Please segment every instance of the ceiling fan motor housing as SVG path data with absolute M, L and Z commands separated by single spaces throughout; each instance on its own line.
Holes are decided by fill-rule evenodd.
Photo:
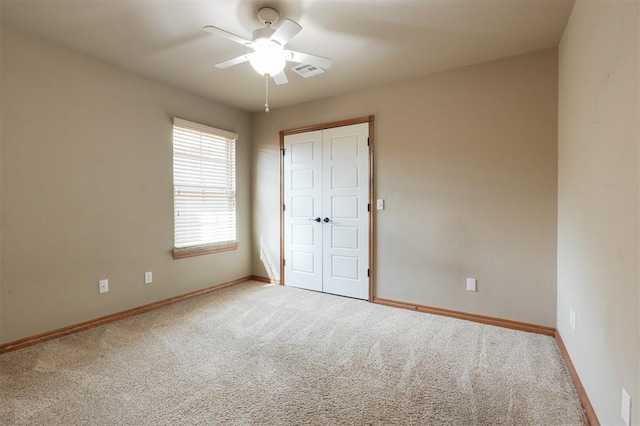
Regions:
M 252 40 L 254 43 L 259 40 L 262 39 L 270 40 L 271 37 L 275 31 L 269 28 L 261 28 L 254 30 L 254 31 L 252 35 Z M 270 41 L 274 43 L 275 43 L 279 45 L 275 40 Z

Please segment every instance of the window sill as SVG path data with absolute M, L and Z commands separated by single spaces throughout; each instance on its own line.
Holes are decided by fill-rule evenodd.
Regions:
M 238 248 L 239 242 L 231 242 L 223 244 L 181 248 L 180 249 L 174 248 L 172 254 L 174 259 L 180 259 L 184 258 L 204 255 L 221 252 L 235 250 Z

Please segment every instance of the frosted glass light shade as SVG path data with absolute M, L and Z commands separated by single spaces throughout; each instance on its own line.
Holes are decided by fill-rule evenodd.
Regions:
M 260 46 L 256 48 L 254 53 L 251 54 L 249 60 L 251 65 L 259 74 L 264 75 L 274 76 L 280 73 L 284 68 L 286 64 L 286 60 L 283 58 L 282 49 L 272 45 L 268 45 L 266 46 Z

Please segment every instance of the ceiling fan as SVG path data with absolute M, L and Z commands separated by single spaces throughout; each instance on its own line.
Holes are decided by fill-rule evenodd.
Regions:
M 214 26 L 205 26 L 204 30 L 223 37 L 252 49 L 254 52 L 247 53 L 232 59 L 221 62 L 215 65 L 218 68 L 225 68 L 249 61 L 253 68 L 267 79 L 271 76 L 277 85 L 286 84 L 288 80 L 284 70 L 287 61 L 314 66 L 323 69 L 327 69 L 332 65 L 332 60 L 328 58 L 285 49 L 286 44 L 303 29 L 299 24 L 289 19 L 285 19 L 275 30 L 271 27 L 279 21 L 279 13 L 273 8 L 265 7 L 258 10 L 257 17 L 266 26 L 253 31 L 252 41 Z M 268 113 L 268 101 L 265 105 Z

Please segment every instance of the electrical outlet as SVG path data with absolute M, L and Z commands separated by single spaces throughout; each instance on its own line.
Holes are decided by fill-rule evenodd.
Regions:
M 152 272 L 150 270 L 149 272 L 145 272 L 144 276 L 144 280 L 145 284 L 149 284 L 153 282 Z
M 626 426 L 631 426 L 631 398 L 627 391 L 622 387 L 622 395 L 621 412 L 621 416 Z
M 576 331 L 576 327 L 577 317 L 575 312 L 572 307 L 571 309 L 570 307 L 569 319 L 570 325 L 573 331 Z
M 467 285 L 466 287 L 467 291 L 474 291 L 475 293 L 477 286 L 476 288 L 477 280 L 474 278 L 467 278 Z
M 99 292 L 101 293 L 105 293 L 109 291 L 109 284 L 108 279 L 104 279 L 99 281 Z

